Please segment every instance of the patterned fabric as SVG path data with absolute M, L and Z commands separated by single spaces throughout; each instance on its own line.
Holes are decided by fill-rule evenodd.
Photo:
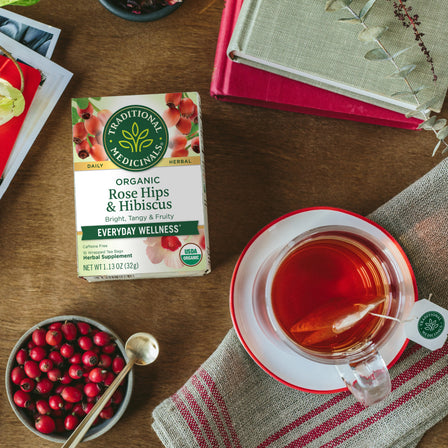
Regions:
M 214 352 L 179 391 L 156 407 L 153 413 L 153 428 L 167 448 L 191 447 L 230 448 L 324 447 L 407 448 L 416 447 L 424 432 L 448 414 L 448 367 L 445 357 L 448 353 L 448 344 L 433 352 L 411 342 L 397 363 L 391 368 L 392 392 L 386 400 L 367 408 L 359 404 L 349 392 L 330 394 L 312 394 L 291 389 L 272 378 L 256 365 L 241 345 L 233 328 Z M 448 309 L 448 191 L 446 185 L 448 174 L 448 160 L 441 163 L 425 176 L 369 216 L 389 231 L 401 243 L 415 271 L 420 298 L 433 294 L 432 301 Z

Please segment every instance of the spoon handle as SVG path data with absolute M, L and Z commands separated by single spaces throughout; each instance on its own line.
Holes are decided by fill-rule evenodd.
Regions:
M 106 403 L 107 403 L 123 380 L 132 368 L 137 358 L 131 358 L 123 369 L 106 390 L 100 399 L 96 403 L 89 413 L 85 417 L 67 440 L 62 446 L 62 448 L 73 448 L 81 442 L 84 436 L 100 413 Z

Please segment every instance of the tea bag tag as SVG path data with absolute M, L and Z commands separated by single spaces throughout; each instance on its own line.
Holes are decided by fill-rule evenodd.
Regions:
M 404 323 L 404 327 L 406 335 L 409 339 L 431 350 L 437 350 L 443 346 L 448 334 L 448 310 L 445 309 L 427 299 L 423 299 L 416 301 L 409 316 Z

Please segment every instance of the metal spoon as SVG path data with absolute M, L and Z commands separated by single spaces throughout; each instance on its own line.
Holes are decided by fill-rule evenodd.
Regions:
M 159 351 L 159 347 L 156 339 L 150 333 L 139 332 L 130 336 L 125 345 L 125 350 L 129 360 L 125 366 L 95 405 L 74 431 L 69 438 L 62 446 L 62 448 L 72 448 L 78 445 L 82 440 L 88 430 L 99 414 L 135 363 L 141 366 L 150 364 L 157 358 Z

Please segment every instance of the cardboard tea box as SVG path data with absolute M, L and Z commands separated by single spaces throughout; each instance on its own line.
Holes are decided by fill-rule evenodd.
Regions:
M 210 271 L 201 116 L 199 95 L 195 92 L 182 93 L 138 95 L 72 99 L 72 130 L 75 192 L 78 275 L 90 281 L 204 275 Z

